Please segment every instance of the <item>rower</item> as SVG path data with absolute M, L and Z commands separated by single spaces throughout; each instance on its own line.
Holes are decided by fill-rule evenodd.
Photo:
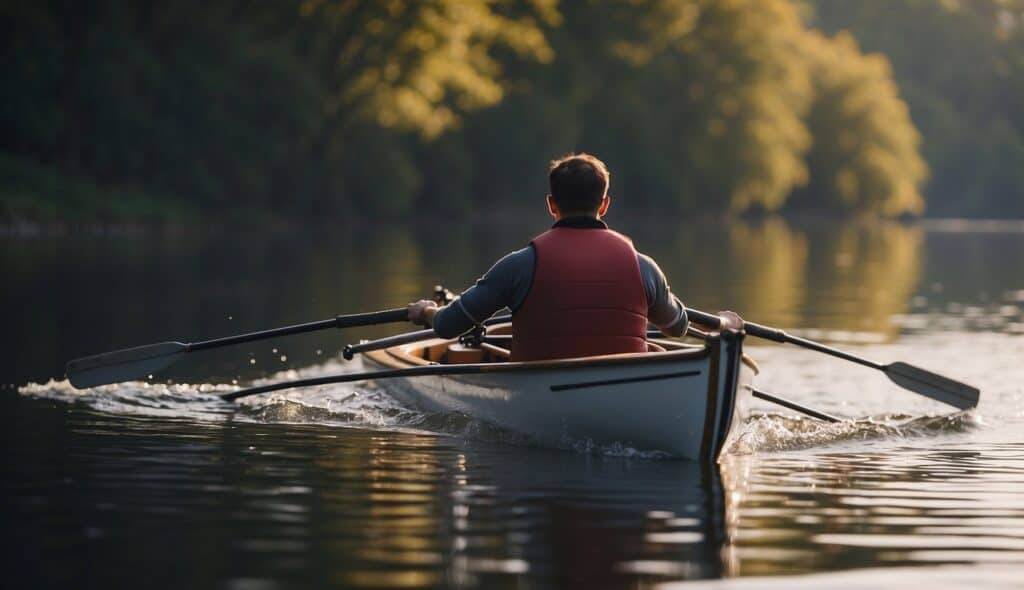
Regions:
M 608 193 L 610 175 L 604 163 L 590 154 L 570 154 L 551 162 L 548 172 L 550 191 L 546 198 L 548 210 L 556 222 L 548 231 L 534 238 L 528 246 L 500 258 L 475 284 L 450 303 L 439 308 L 435 301 L 423 300 L 407 305 L 411 322 L 430 327 L 442 338 L 454 338 L 478 325 L 506 306 L 512 312 L 513 336 L 511 355 L 515 362 L 649 351 L 646 334 L 649 321 L 670 337 L 679 337 L 686 333 L 688 322 L 685 306 L 672 294 L 664 275 L 652 258 L 636 251 L 630 238 L 609 229 L 603 219 L 612 201 Z M 733 312 L 722 312 L 723 328 L 742 329 L 742 320 Z

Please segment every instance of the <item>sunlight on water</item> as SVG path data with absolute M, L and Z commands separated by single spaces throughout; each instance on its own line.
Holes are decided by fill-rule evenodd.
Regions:
M 169 429 L 196 452 L 221 444 L 207 438 L 219 429 L 260 429 L 234 441 L 243 460 L 264 462 L 257 488 L 217 476 L 180 484 L 201 486 L 207 494 L 241 494 L 247 499 L 238 516 L 262 531 L 239 538 L 238 551 L 269 557 L 269 580 L 308 562 L 312 510 L 342 517 L 325 549 L 353 556 L 358 566 L 327 570 L 335 583 L 362 586 L 431 586 L 452 581 L 471 586 L 527 577 L 549 581 L 569 570 L 589 579 L 642 580 L 652 584 L 683 578 L 742 577 L 710 584 L 714 586 L 866 588 L 900 581 L 900 569 L 792 577 L 797 574 L 907 564 L 938 568 L 919 575 L 932 586 L 953 588 L 966 577 L 993 589 L 1009 584 L 1024 547 L 1024 447 L 1014 435 L 1024 423 L 1024 393 L 1019 373 L 1002 370 L 1022 359 L 1024 343 L 1010 333 L 933 331 L 911 334 L 892 344 L 857 344 L 856 353 L 879 359 L 904 359 L 982 386 L 981 407 L 958 413 L 906 392 L 865 368 L 778 346 L 750 346 L 763 371 L 758 386 L 845 418 L 840 423 L 825 423 L 758 402 L 709 481 L 699 465 L 665 460 L 662 452 L 638 452 L 627 445 L 565 440 L 558 461 L 524 437 L 460 414 L 426 414 L 394 402 L 383 383 L 340 384 L 254 396 L 230 405 L 216 396 L 240 385 L 128 383 L 78 391 L 63 380 L 21 387 L 21 395 L 135 420 L 149 438 Z M 563 526 L 579 527 L 578 516 L 554 516 L 587 506 L 598 512 L 585 512 L 612 547 L 600 568 L 529 550 L 538 537 L 549 538 Z M 316 365 L 283 371 L 255 383 L 361 371 L 362 362 L 331 359 Z M 95 436 L 105 430 L 99 415 L 82 414 L 91 426 L 75 428 L 78 436 Z M 155 502 L 170 514 L 200 510 L 167 497 Z M 102 519 L 85 533 L 103 539 L 118 527 Z M 145 479 L 160 482 L 171 476 L 149 472 Z M 143 426 L 155 418 L 167 427 Z M 970 352 L 972 363 L 957 362 Z
M 266 474 L 301 472 L 310 452 L 285 441 L 319 432 L 313 464 L 355 487 L 340 495 L 288 477 L 288 485 L 272 484 L 272 499 L 260 504 L 274 521 L 308 527 L 308 495 L 324 495 L 349 522 L 330 550 L 350 552 L 366 565 L 377 564 L 387 569 L 351 569 L 338 574 L 339 584 L 431 586 L 449 578 L 475 585 L 492 576 L 545 576 L 569 565 L 530 554 L 524 546 L 554 525 L 551 513 L 531 516 L 528 497 L 549 502 L 571 492 L 574 504 L 598 502 L 609 523 L 623 517 L 629 541 L 614 554 L 604 575 L 652 581 L 723 575 L 728 576 L 773 576 L 885 564 L 941 565 L 936 584 L 947 583 L 942 574 L 970 575 L 995 588 L 1005 582 L 1007 564 L 1018 564 L 1024 545 L 1024 469 L 1024 446 L 1007 435 L 1024 424 L 1024 398 L 1019 377 L 997 370 L 1021 354 L 1021 344 L 1010 335 L 933 333 L 910 336 L 895 344 L 860 346 L 859 353 L 879 358 L 913 358 L 913 352 L 928 348 L 935 365 L 969 350 L 991 350 L 957 376 L 982 385 L 984 403 L 977 410 L 951 413 L 933 402 L 918 399 L 861 368 L 774 346 L 750 348 L 764 368 L 764 387 L 788 386 L 788 395 L 849 418 L 833 425 L 763 405 L 742 427 L 722 463 L 720 484 L 701 483 L 694 492 L 720 498 L 709 504 L 673 494 L 643 505 L 643 516 L 615 515 L 649 484 L 630 476 L 640 467 L 674 479 L 678 464 L 657 453 L 640 453 L 624 445 L 595 446 L 585 441 L 566 441 L 563 463 L 577 466 L 556 476 L 531 456 L 550 457 L 525 438 L 460 414 L 432 415 L 405 408 L 390 398 L 383 384 L 334 385 L 245 398 L 234 407 L 215 396 L 238 386 L 131 383 L 78 392 L 63 381 L 23 387 L 22 395 L 72 402 L 110 414 L 275 428 L 313 428 L 253 438 L 245 453 L 300 461 L 291 467 L 277 466 Z M 301 538 L 245 541 L 245 551 L 300 556 L 306 546 Z M 582 497 L 576 481 L 580 460 L 622 470 L 622 481 L 604 474 Z M 329 362 L 273 375 L 267 381 L 361 370 L 361 363 Z M 875 574 L 818 579 L 843 589 L 871 586 Z M 371 502 L 372 514 L 353 522 L 351 503 L 360 496 Z M 367 456 L 360 447 L 334 447 L 354 435 L 374 439 Z M 954 564 L 986 564 L 994 570 L 944 569 Z M 439 492 L 454 503 L 441 515 L 435 505 Z M 704 556 L 688 561 L 675 552 L 685 547 Z M 717 565 L 709 571 L 708 554 Z M 436 479 L 446 472 L 449 484 Z M 353 537 L 351 526 L 364 527 Z
M 898 588 L 921 587 L 933 590 L 957 590 L 980 587 L 1010 590 L 1020 588 L 1020 568 L 1001 566 L 946 566 L 928 570 L 917 568 L 902 568 L 864 569 L 848 572 L 794 576 L 748 577 L 715 581 L 695 581 L 666 583 L 655 586 L 658 590 L 743 590 L 747 589 L 770 590 L 796 590 L 828 588 L 847 590 L 876 590 L 880 588 Z
M 1024 234 L 948 232 L 895 224 L 817 228 L 772 221 L 684 231 L 635 231 L 639 246 L 658 258 L 684 300 L 700 309 L 734 308 L 756 321 L 829 343 L 881 362 L 904 361 L 981 387 L 980 407 L 963 413 L 901 389 L 879 372 L 803 350 L 748 340 L 748 352 L 761 367 L 757 388 L 842 418 L 830 425 L 757 400 L 718 467 L 668 459 L 661 453 L 566 438 L 558 451 L 539 448 L 528 438 L 461 414 L 432 414 L 403 406 L 389 396 L 387 383 L 338 384 L 249 397 L 231 405 L 217 396 L 250 384 L 362 371 L 361 361 L 344 362 L 335 352 L 370 329 L 241 347 L 141 381 L 79 391 L 55 376 L 67 357 L 164 338 L 218 335 L 401 304 L 437 281 L 463 285 L 523 236 L 506 228 L 484 238 L 462 231 L 427 239 L 412 232 L 388 232 L 377 241 L 245 244 L 133 246 L 127 254 L 108 242 L 55 249 L 74 263 L 62 285 L 52 282 L 52 255 L 24 246 L 27 263 L 5 251 L 0 257 L 17 275 L 11 302 L 45 301 L 46 315 L 29 310 L 9 322 L 25 343 L 12 357 L 18 392 L 0 398 L 9 421 L 0 433 L 10 454 L 1 484 L 10 507 L 8 534 L 20 540 L 25 584 L 131 586 L 160 570 L 177 587 L 272 588 L 331 584 L 365 587 L 678 587 L 819 588 L 855 589 L 898 586 L 1011 588 L 1019 585 L 1024 543 L 1024 338 Z M 167 295 L 182 303 L 161 315 L 139 305 Z M 73 268 L 104 268 L 106 291 Z M 428 260 L 446 260 L 441 278 L 424 272 Z M 80 314 L 78 308 L 123 311 L 124 317 L 107 327 L 112 312 Z M 345 279 L 372 275 L 379 285 Z
M 793 453 L 734 456 L 725 463 L 725 471 L 734 478 L 732 488 L 741 501 L 735 507 L 740 526 L 737 532 L 744 576 L 788 573 L 793 570 L 772 558 L 774 550 L 797 547 L 805 552 L 805 571 L 840 569 L 861 564 L 861 560 L 848 562 L 852 554 L 871 555 L 871 561 L 885 563 L 1020 564 L 1024 526 L 1024 497 L 1017 492 L 1024 486 L 1024 444 L 964 441 L 948 451 L 921 438 L 899 438 L 880 447 L 846 445 L 840 453 L 820 448 Z M 853 582 L 852 588 L 864 580 L 837 578 L 836 583 Z M 989 572 L 977 571 L 982 581 Z M 997 581 L 1005 570 L 996 569 Z

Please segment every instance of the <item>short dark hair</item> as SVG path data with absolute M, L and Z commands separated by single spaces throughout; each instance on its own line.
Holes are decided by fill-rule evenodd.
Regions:
M 608 189 L 611 176 L 602 160 L 583 152 L 577 154 L 571 153 L 550 162 L 549 170 L 549 180 L 551 195 L 555 203 L 563 214 L 580 213 L 596 213 Z

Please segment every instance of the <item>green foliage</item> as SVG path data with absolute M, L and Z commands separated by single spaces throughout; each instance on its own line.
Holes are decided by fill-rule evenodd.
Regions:
M 348 1 L 304 0 L 300 5 L 303 32 L 311 37 L 314 55 L 329 91 L 327 111 L 345 123 L 355 119 L 374 122 L 382 127 L 417 131 L 427 138 L 434 138 L 457 123 L 459 113 L 499 103 L 504 93 L 499 78 L 502 68 L 491 52 L 498 45 L 543 62 L 550 61 L 552 52 L 534 17 L 538 16 L 553 24 L 559 18 L 552 1 L 534 1 L 534 10 L 523 16 L 508 16 L 499 10 L 511 2 L 452 0 L 352 0 Z
M 847 212 L 872 211 L 892 216 L 921 213 L 925 204 L 917 189 L 928 171 L 918 151 L 919 136 L 910 119 L 908 110 L 891 78 L 889 62 L 881 55 L 862 55 L 851 35 L 841 33 L 832 40 L 811 31 L 804 35 L 803 48 L 812 74 L 814 97 L 806 119 L 813 136 L 813 146 L 807 156 L 811 180 L 809 185 L 795 194 L 790 206 Z
M 280 188 L 298 182 L 311 132 L 315 129 L 319 100 L 317 83 L 286 48 L 257 40 L 242 26 L 237 26 L 227 3 L 179 2 L 160 5 L 109 0 L 83 3 L 6 3 L 1 20 L 18 33 L 1 42 L 4 67 L 3 94 L 18 97 L 0 116 L 4 152 L 31 157 L 71 175 L 90 176 L 100 183 L 138 184 L 158 193 L 173 193 L 206 208 L 271 207 Z
M 335 178 L 344 183 L 335 190 L 348 195 L 358 210 L 371 216 L 392 216 L 409 213 L 421 182 L 418 166 L 405 142 L 400 138 L 378 132 L 372 127 L 363 126 L 352 130 L 346 135 L 348 149 L 354 155 L 337 158 L 340 167 Z
M 564 5 L 565 25 L 550 35 L 556 57 L 550 69 L 557 77 L 529 70 L 527 81 L 514 89 L 500 107 L 468 119 L 468 134 L 479 152 L 489 152 L 487 142 L 499 136 L 507 147 L 493 163 L 488 155 L 476 158 L 491 195 L 507 186 L 522 187 L 522 177 L 539 176 L 537 161 L 521 162 L 522 154 L 556 154 L 573 148 L 596 152 L 613 166 L 612 194 L 622 206 L 686 212 L 776 211 L 788 204 L 817 209 L 890 215 L 921 212 L 918 188 L 925 172 L 917 154 L 917 136 L 882 58 L 863 56 L 847 40 L 826 40 L 804 28 L 793 5 L 783 0 L 632 0 L 628 2 L 595 0 Z M 857 142 L 841 150 L 827 147 L 844 132 Z M 486 131 L 481 142 L 471 131 L 478 126 Z M 788 201 L 793 193 L 804 197 L 793 204 Z M 803 190 L 812 173 L 816 183 Z
M 793 36 L 802 31 L 799 19 L 785 0 L 756 1 L 660 0 L 564 2 L 564 24 L 548 33 L 555 57 L 549 68 L 525 68 L 512 72 L 518 75 L 501 106 L 466 118 L 465 130 L 458 134 L 476 156 L 478 177 L 476 193 L 491 201 L 516 205 L 529 198 L 538 203 L 545 190 L 542 159 L 576 149 L 596 153 L 612 166 L 614 207 L 643 208 L 665 212 L 739 212 L 755 207 L 778 210 L 791 190 L 807 178 L 802 156 L 810 141 L 800 117 L 810 96 L 806 72 L 794 59 Z
M 860 0 L 853 2 L 814 0 L 812 23 L 827 31 L 849 30 L 866 50 L 884 53 L 892 62 L 895 76 L 909 105 L 912 117 L 923 137 L 922 152 L 933 173 L 925 192 L 931 214 L 1007 217 L 1024 217 L 1024 159 L 1020 156 L 1024 138 L 1024 17 L 1024 3 L 1020 0 L 981 0 L 959 1 L 919 0 Z
M 776 211 L 792 189 L 806 180 L 806 170 L 801 157 L 810 140 L 800 118 L 808 97 L 807 75 L 793 58 L 792 42 L 802 26 L 791 5 L 783 0 L 640 0 L 629 3 L 601 2 L 593 12 L 607 16 L 601 31 L 609 38 L 607 70 L 621 70 L 617 84 L 594 94 L 588 107 L 610 123 L 606 135 L 591 130 L 589 140 L 609 148 L 618 145 L 629 154 L 626 167 L 632 171 L 627 192 L 646 195 L 653 204 L 689 210 L 699 207 L 712 210 L 738 212 L 754 207 Z
M 437 212 L 451 215 L 542 206 L 545 161 L 573 149 L 595 152 L 612 166 L 614 206 L 665 213 L 777 211 L 788 205 L 892 215 L 920 212 L 923 168 L 917 154 L 918 139 L 883 59 L 864 55 L 846 38 L 827 39 L 807 31 L 801 20 L 806 4 L 787 0 L 411 0 L 287 0 L 271 3 L 225 0 L 131 3 L 103 0 L 84 3 L 14 0 L 0 5 L 0 88 L 9 99 L 0 104 L 0 153 L 34 171 L 3 194 L 5 216 L 25 215 L 37 203 L 42 217 L 76 216 L 82 211 L 127 211 L 128 187 L 189 208 L 251 220 L 267 213 L 297 219 L 384 217 Z M 89 183 L 92 205 L 82 208 L 46 183 L 49 176 Z M 1016 112 L 985 128 L 1008 153 L 1018 149 Z M 984 173 L 988 184 L 1015 187 L 1017 175 L 993 168 Z M 956 117 L 947 117 L 950 127 L 964 131 Z M 935 113 L 958 113 L 937 103 Z
M 100 185 L 90 178 L 70 175 L 26 159 L 0 155 L 0 176 L 4 181 L 0 188 L 0 218 L 10 218 L 32 223 L 59 223 L 71 221 L 78 224 L 93 224 L 116 223 L 120 224 L 183 225 L 196 222 L 201 218 L 194 207 L 173 197 L 125 185 Z

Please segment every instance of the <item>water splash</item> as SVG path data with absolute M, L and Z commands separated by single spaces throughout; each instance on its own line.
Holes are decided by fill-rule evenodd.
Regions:
M 372 384 L 334 384 L 244 398 L 234 403 L 223 402 L 218 394 L 240 389 L 236 384 L 163 384 L 132 382 L 98 387 L 82 391 L 74 389 L 68 382 L 52 380 L 44 384 L 30 384 L 19 388 L 20 394 L 84 405 L 101 412 L 158 418 L 221 422 L 229 419 L 266 423 L 309 424 L 446 435 L 469 440 L 528 446 L 536 444 L 531 438 L 457 412 L 439 414 L 421 412 L 404 406 Z M 889 414 L 833 423 L 772 413 L 757 414 L 750 418 L 732 440 L 727 452 L 735 454 L 797 450 L 855 441 L 878 440 L 968 432 L 982 424 L 981 418 L 972 411 L 954 414 L 916 417 L 908 414 Z M 640 451 L 622 443 L 598 444 L 591 440 L 564 436 L 559 447 L 584 454 L 653 459 L 667 458 L 668 454 L 658 451 Z M 259 383 L 360 370 L 359 363 L 342 363 L 332 359 L 326 363 L 304 369 L 283 371 Z
M 798 450 L 846 442 L 930 436 L 968 432 L 984 425 L 981 417 L 971 410 L 952 414 L 915 417 L 907 414 L 889 414 L 830 423 L 814 419 L 769 413 L 755 415 L 749 418 L 728 449 L 731 454 Z

